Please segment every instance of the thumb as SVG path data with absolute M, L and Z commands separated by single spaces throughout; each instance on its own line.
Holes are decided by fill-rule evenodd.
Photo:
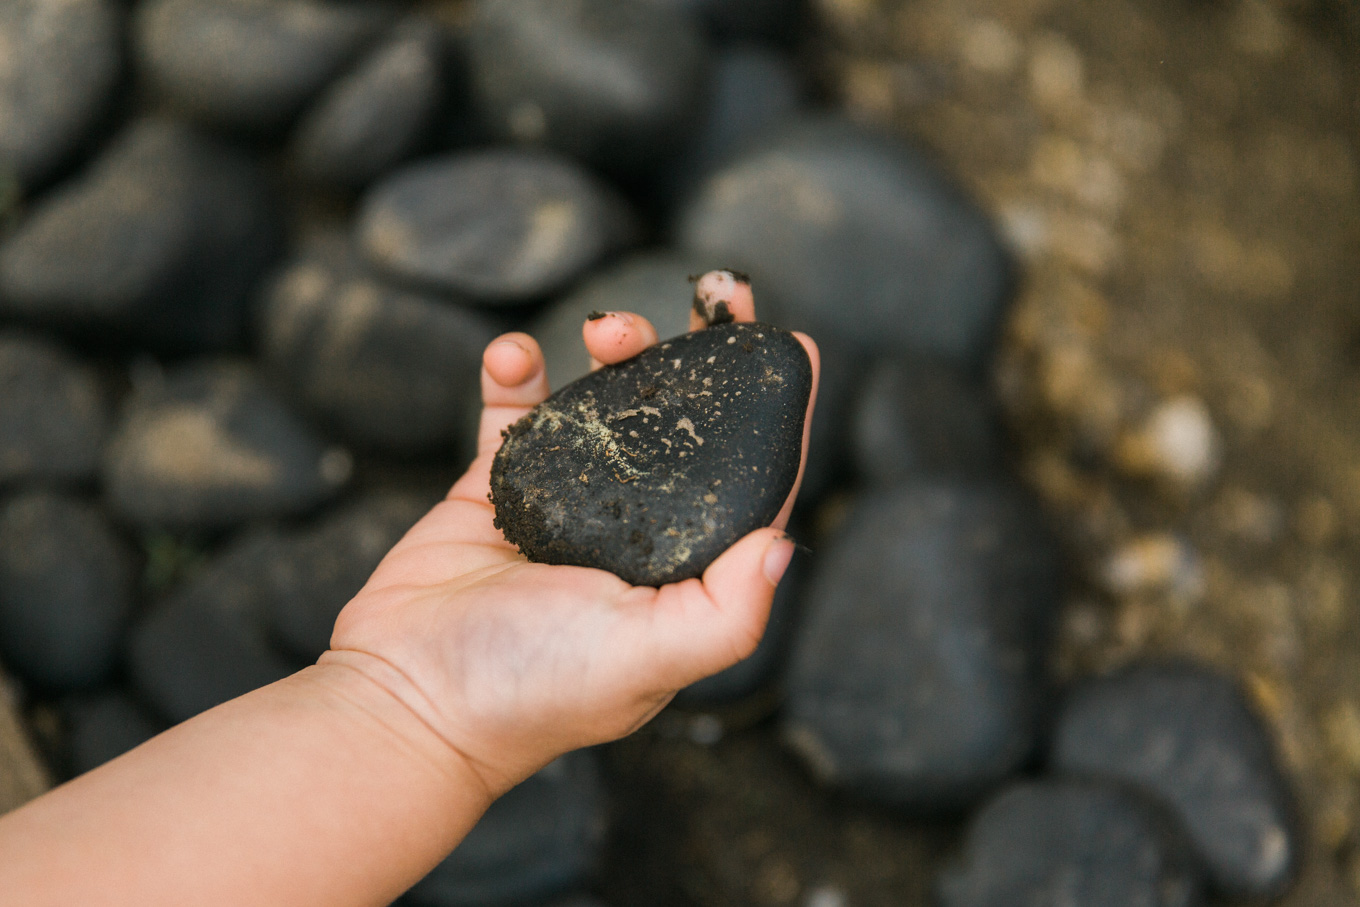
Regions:
M 768 528 L 754 531 L 735 543 L 707 568 L 700 583 L 690 581 L 662 588 L 661 622 L 670 626 L 653 626 L 664 641 L 676 689 L 729 667 L 752 653 L 763 635 L 778 581 L 786 569 L 793 552 L 793 542 L 779 529 Z

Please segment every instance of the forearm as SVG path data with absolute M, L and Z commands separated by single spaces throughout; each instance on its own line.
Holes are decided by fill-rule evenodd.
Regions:
M 491 800 L 482 783 L 457 754 L 397 700 L 352 668 L 333 664 L 313 667 L 193 718 L 120 758 L 61 787 L 0 819 L 0 892 L 24 905 L 114 904 L 166 905 L 338 905 L 387 904 L 423 875 L 471 829 Z

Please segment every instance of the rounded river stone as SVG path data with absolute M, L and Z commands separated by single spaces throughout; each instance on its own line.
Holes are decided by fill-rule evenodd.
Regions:
M 432 23 L 415 18 L 398 26 L 384 43 L 349 74 L 333 82 L 302 118 L 291 141 L 295 168 L 305 177 L 317 182 L 345 187 L 361 187 L 416 151 L 429 129 L 444 95 L 442 64 L 444 45 L 440 29 Z
M 991 800 L 972 818 L 960 860 L 941 877 L 937 889 L 937 907 L 1072 907 L 1193 907 L 1202 903 L 1202 878 L 1197 865 L 1178 828 L 1156 805 L 1119 786 L 1088 781 L 1052 780 L 1016 784 Z
M 1106 778 L 1142 789 L 1163 800 L 1177 816 L 1203 860 L 1212 886 L 1225 897 L 1264 899 L 1282 895 L 1296 876 L 1302 846 L 1292 794 L 1276 761 L 1269 733 L 1234 680 L 1200 664 L 1177 661 L 1136 664 L 1110 675 L 1080 682 L 1071 690 L 1059 714 L 1053 735 L 1051 767 L 1066 774 Z
M 376 268 L 397 279 L 440 291 L 469 296 L 486 305 L 521 303 L 555 291 L 584 274 L 595 263 L 630 242 L 635 225 L 624 201 L 607 185 L 569 160 L 540 151 L 489 149 L 433 157 L 402 167 L 372 186 L 361 203 L 354 233 L 364 254 Z
M 139 5 L 134 15 L 132 39 L 140 69 L 149 85 L 175 110 L 203 124 L 252 133 L 274 133 L 286 127 L 394 18 L 394 9 L 383 3 L 323 2 L 316 0 L 152 0 Z
M 636 585 L 659 585 L 699 576 L 714 559 L 742 536 L 774 521 L 797 477 L 806 408 L 811 390 L 811 365 L 796 337 L 770 325 L 728 323 L 674 338 L 615 366 L 600 369 L 558 391 L 510 428 L 492 466 L 491 489 L 499 529 L 533 561 L 603 568 Z
M 121 14 L 118 4 L 100 0 L 8 0 L 0 5 L 0 152 L 0 172 L 8 170 L 26 188 L 46 178 L 69 157 L 100 119 L 116 86 L 122 67 L 120 40 Z
M 553 148 L 600 170 L 628 179 L 646 178 L 693 127 L 708 95 L 709 50 L 696 21 L 659 5 L 627 0 L 479 0 L 474 4 L 468 39 L 471 79 L 476 100 L 491 129 L 506 139 Z
M 111 418 L 105 395 L 94 370 L 38 336 L 11 331 L 0 331 L 0 485 L 40 479 L 65 481 L 89 479 L 95 474 Z

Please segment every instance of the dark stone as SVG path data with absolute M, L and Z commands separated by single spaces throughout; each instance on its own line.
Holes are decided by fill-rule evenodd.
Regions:
M 354 70 L 333 83 L 301 119 L 292 138 L 292 158 L 295 169 L 303 176 L 316 182 L 357 189 L 415 153 L 425 138 L 444 95 L 441 65 L 444 43 L 439 29 L 431 23 L 412 18 L 401 25 Z
M 126 663 L 135 688 L 160 717 L 175 724 L 221 703 L 287 676 L 302 665 L 285 657 L 270 644 L 265 614 L 264 576 L 272 561 L 280 538 L 272 531 L 260 530 L 242 536 L 148 612 L 132 628 Z
M 149 0 L 139 6 L 134 22 L 134 42 L 141 67 L 153 88 L 179 112 L 206 124 L 254 133 L 275 133 L 285 128 L 315 96 L 369 45 L 395 17 L 388 4 L 365 2 L 321 2 L 317 0 Z
M 708 51 L 702 34 L 693 19 L 658 5 L 628 0 L 478 0 L 469 40 L 473 84 L 478 103 L 493 128 L 506 138 L 545 145 L 612 173 L 627 176 L 644 176 L 689 133 L 706 98 Z
M 958 808 L 983 795 L 1026 762 L 1035 743 L 1044 648 L 1051 614 L 1058 597 L 1057 556 L 1037 508 L 1017 490 L 1005 485 L 920 483 L 867 493 L 850 512 L 840 534 L 822 552 L 804 605 L 805 609 L 788 676 L 785 737 L 821 781 L 883 803 L 926 811 Z
M 491 488 L 497 527 L 533 561 L 604 568 L 633 584 L 655 586 L 697 576 L 720 554 L 747 533 L 771 523 L 784 504 L 796 478 L 811 377 L 809 358 L 795 337 L 774 327 L 758 323 L 719 325 L 661 343 L 618 365 L 603 368 L 560 390 L 510 428 L 492 466 Z
M 809 453 L 799 497 L 800 504 L 815 501 L 842 480 L 848 472 L 848 443 L 849 425 L 857 391 L 866 366 L 866 359 L 849 342 L 831 332 L 814 332 L 812 336 L 818 345 L 820 357 L 819 383 L 809 446 Z
M 469 428 L 480 409 L 480 369 L 483 350 L 495 335 L 491 326 L 481 315 L 436 298 L 395 288 L 368 275 L 343 236 L 321 235 L 306 245 L 301 256 L 272 282 L 260 310 L 260 349 L 265 363 L 294 399 L 357 446 L 399 453 L 472 448 Z
M 109 407 L 94 371 L 44 340 L 14 332 L 0 332 L 0 484 L 33 480 L 80 481 L 94 477 L 110 421 Z
M 172 352 L 226 347 L 241 341 L 249 295 L 278 248 L 279 222 L 264 175 L 250 159 L 167 121 L 144 120 L 132 125 L 84 172 L 42 199 L 0 250 L 0 312 L 102 339 L 109 335 Z
M 104 679 L 115 663 L 121 638 L 132 609 L 135 564 L 133 552 L 98 510 L 86 502 L 42 491 L 30 491 L 11 498 L 0 505 L 0 661 L 34 686 L 52 690 L 71 690 L 92 685 Z
M 731 39 L 746 39 L 764 42 L 773 41 L 787 41 L 794 36 L 802 18 L 804 0 L 647 0 L 652 3 L 699 19 L 717 37 Z
M 924 476 L 947 475 L 985 477 L 997 475 L 1002 463 L 997 415 L 982 386 L 946 362 L 907 358 L 877 362 L 856 394 L 850 444 L 858 477 L 872 485 L 886 485 Z
M 1155 807 L 1118 787 L 1069 781 L 1016 784 L 990 801 L 970 822 L 961 862 L 943 876 L 938 886 L 938 907 L 1192 907 L 1201 904 L 1202 881 L 1193 856 L 1181 834 Z
M 419 907 L 495 907 L 526 902 L 570 890 L 584 879 L 596 861 L 605 831 L 604 793 L 595 756 L 589 751 L 574 751 L 559 758 L 494 802 L 474 829 L 449 856 L 408 892 L 407 901 Z
M 280 542 L 262 576 L 267 617 L 275 639 L 294 656 L 311 663 L 327 650 L 335 622 L 341 609 L 359 592 L 387 553 L 435 502 L 399 494 L 372 494 L 329 514 L 314 525 L 291 534 Z
M 107 451 L 103 474 L 108 500 L 119 515 L 138 525 L 190 529 L 226 528 L 254 519 L 302 513 L 332 496 L 350 476 L 350 458 L 342 451 L 330 450 L 262 385 L 249 366 L 235 361 L 205 361 L 181 366 L 161 378 L 146 381 L 130 395 Z
M 1052 766 L 1067 773 L 1111 778 L 1140 787 L 1166 802 L 1174 810 L 1208 868 L 1211 884 L 1226 896 L 1265 898 L 1283 893 L 1293 878 L 1302 846 L 1295 823 L 1289 790 L 1275 762 L 1267 733 L 1232 680 L 1196 664 L 1142 664 L 1113 675 L 1077 684 L 1060 711 L 1052 754 Z
M 120 11 L 107 0 L 6 0 L 0 7 L 0 46 L 5 47 L 5 65 L 0 70 L 0 177 L 8 171 L 24 186 L 31 187 L 65 163 L 96 124 L 118 80 L 122 67 Z
M 717 167 L 756 141 L 757 137 L 793 115 L 800 105 L 802 92 L 796 70 L 785 56 L 770 48 L 756 45 L 739 45 L 722 49 L 715 56 L 712 72 L 712 93 L 711 100 L 680 154 L 657 175 L 663 200 L 672 204 L 689 192 Z
M 677 234 L 684 249 L 719 258 L 750 273 L 758 286 L 771 288 L 785 306 L 789 325 L 815 334 L 837 333 L 866 349 L 925 352 L 977 364 L 987 355 L 1010 287 L 1009 263 L 989 220 L 923 155 L 888 138 L 833 118 L 806 118 L 779 130 L 711 175 L 680 215 Z
M 62 703 L 61 712 L 66 733 L 66 769 L 71 776 L 83 774 L 129 751 L 164 730 L 167 725 L 150 714 L 122 690 L 109 690 L 92 696 L 70 699 Z
M 797 626 L 800 597 L 805 587 L 808 565 L 796 554 L 777 589 L 764 633 L 755 651 L 746 658 L 719 672 L 680 690 L 675 697 L 675 703 L 682 708 L 718 707 L 741 700 L 769 687 L 782 674 Z
M 582 339 L 582 324 L 592 313 L 615 311 L 633 312 L 647 318 L 661 337 L 673 337 L 688 331 L 693 291 L 688 279 L 714 267 L 703 260 L 667 250 L 656 250 L 633 255 L 597 272 L 566 296 L 554 303 L 533 322 L 528 331 L 540 344 L 546 360 L 550 385 L 555 391 L 589 372 L 589 357 Z M 777 323 L 762 298 L 757 298 L 758 315 L 764 322 Z
M 591 175 L 565 160 L 545 153 L 502 149 L 472 152 L 429 159 L 404 167 L 373 186 L 364 198 L 355 231 L 364 254 L 377 266 L 396 277 L 444 291 L 469 295 L 482 304 L 518 303 L 555 291 L 625 243 L 632 233 L 633 220 L 619 197 Z

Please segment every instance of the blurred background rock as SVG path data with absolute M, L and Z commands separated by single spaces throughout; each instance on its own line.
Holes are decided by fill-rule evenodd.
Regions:
M 792 527 L 805 549 L 780 590 L 768 635 L 752 659 L 692 688 L 633 738 L 559 760 L 498 804 L 464 846 L 402 900 L 414 905 L 806 905 L 1187 905 L 1270 899 L 1296 907 L 1360 902 L 1360 535 L 1360 70 L 1360 14 L 1349 0 L 321 0 L 9 0 L 0 7 L 0 664 L 0 810 L 121 753 L 166 726 L 314 660 L 337 613 L 379 559 L 469 461 L 480 348 L 500 329 L 527 329 L 544 343 L 555 388 L 584 371 L 579 322 L 592 309 L 637 309 L 668 334 L 683 329 L 691 274 L 723 265 L 752 273 L 762 317 L 816 334 L 825 360 L 811 459 Z

